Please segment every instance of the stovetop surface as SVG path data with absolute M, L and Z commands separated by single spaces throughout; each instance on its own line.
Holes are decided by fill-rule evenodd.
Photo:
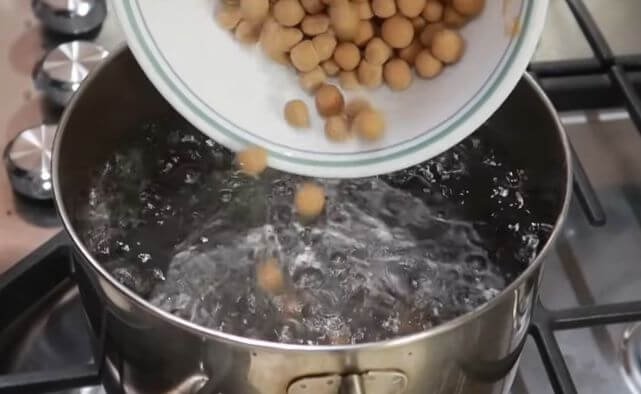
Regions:
M 49 103 L 35 87 L 32 76 L 37 64 L 48 51 L 60 43 L 70 39 L 66 37 L 57 37 L 43 31 L 31 8 L 31 1 L 21 0 L 17 1 L 0 1 L 0 149 L 4 150 L 6 145 L 22 130 L 43 123 L 56 123 L 62 110 Z M 14 195 L 6 173 L 4 160 L 0 160 L 0 274 L 60 230 L 60 224 L 52 204 L 27 201 Z M 122 35 L 115 16 L 110 14 L 105 21 L 98 35 L 91 40 L 111 51 L 123 42 Z
M 541 293 L 542 303 L 550 309 L 641 299 L 641 154 L 641 136 L 625 111 L 592 111 L 561 114 L 568 134 L 605 210 L 608 222 L 600 228 L 590 224 L 575 198 L 559 241 L 546 262 Z M 33 87 L 32 78 L 33 67 L 48 49 L 58 42 L 42 32 L 27 1 L 0 2 L 0 74 L 3 86 L 0 90 L 0 148 L 22 129 L 43 122 L 55 122 L 60 111 L 50 107 Z M 31 328 L 16 345 L 9 365 L 2 365 L 0 373 L 34 371 L 68 364 L 87 363 L 91 361 L 89 338 L 76 289 L 70 285 L 59 290 L 34 318 Z M 623 332 L 630 324 L 558 332 L 557 337 L 579 393 L 631 393 L 620 373 L 620 348 Z M 27 202 L 13 195 L 3 167 L 0 171 L 0 274 L 60 230 L 52 206 Z M 641 26 L 638 22 L 641 12 L 641 1 L 632 0 L 584 0 L 615 52 L 620 55 L 641 53 Z M 549 20 L 535 61 L 547 61 L 589 58 L 592 53 L 564 0 L 552 0 Z M 533 343 L 527 343 L 512 394 L 540 394 L 553 393 L 539 355 Z M 110 14 L 95 41 L 110 50 L 123 41 L 114 16 Z M 75 393 L 100 393 L 102 388 L 92 387 L 71 391 Z

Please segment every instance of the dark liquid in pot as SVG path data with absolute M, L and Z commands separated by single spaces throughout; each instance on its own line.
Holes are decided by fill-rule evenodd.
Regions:
M 387 176 L 355 180 L 320 180 L 328 197 L 324 214 L 310 225 L 299 222 L 292 204 L 294 189 L 304 178 L 268 169 L 258 180 L 233 171 L 231 154 L 178 119 L 142 125 L 95 173 L 85 204 L 80 204 L 74 218 L 86 245 L 94 256 L 121 282 L 160 308 L 201 325 L 237 335 L 283 342 L 309 344 L 352 343 L 375 341 L 424 330 L 476 309 L 501 291 L 532 262 L 550 234 L 562 201 L 564 174 L 531 174 L 519 167 L 490 124 L 454 148 L 422 165 Z M 256 264 L 276 256 L 286 279 L 283 293 L 267 294 L 256 285 Z

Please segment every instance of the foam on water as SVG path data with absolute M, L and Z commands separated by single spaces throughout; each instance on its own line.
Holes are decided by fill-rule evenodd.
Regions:
M 384 177 L 351 180 L 319 180 L 327 192 L 326 212 L 313 223 L 299 222 L 292 205 L 294 191 L 303 178 L 270 170 L 256 180 L 232 170 L 230 154 L 183 123 L 167 123 L 142 126 L 136 138 L 97 169 L 86 203 L 76 214 L 76 220 L 88 248 L 115 278 L 163 309 L 200 325 L 239 335 L 291 343 L 355 343 L 378 340 L 423 330 L 475 309 L 495 296 L 534 259 L 553 228 L 530 211 L 531 193 L 526 192 L 527 174 L 524 169 L 510 168 L 500 149 L 481 131 L 448 152 L 417 167 Z M 256 286 L 256 264 L 276 256 L 285 277 L 285 291 L 269 295 Z

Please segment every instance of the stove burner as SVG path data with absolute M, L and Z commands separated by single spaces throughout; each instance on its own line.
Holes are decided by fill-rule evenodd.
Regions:
M 50 51 L 44 58 L 35 79 L 36 86 L 41 90 L 55 103 L 61 106 L 65 106 L 69 101 L 71 97 L 79 87 L 81 82 L 86 78 L 90 71 L 104 59 L 108 55 L 107 51 L 98 45 L 87 41 L 75 41 L 62 44 Z
M 100 27 L 106 17 L 107 11 L 105 0 L 32 0 L 32 7 L 36 15 L 49 30 L 60 34 L 75 35 L 87 33 L 92 31 Z
M 52 185 L 50 168 L 51 164 L 51 154 L 53 140 L 57 126 L 53 125 L 40 125 L 23 131 L 6 147 L 4 158 L 12 187 L 17 193 L 36 200 L 48 200 L 52 198 Z
M 620 348 L 620 355 L 622 364 L 621 371 L 631 391 L 636 394 L 641 394 L 641 323 L 637 323 L 625 330 Z

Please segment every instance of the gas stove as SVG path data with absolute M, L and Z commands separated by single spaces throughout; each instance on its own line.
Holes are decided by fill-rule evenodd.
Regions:
M 551 0 L 550 16 L 540 46 L 530 68 L 560 112 L 573 146 L 575 167 L 575 193 L 569 216 L 556 247 L 546 263 L 539 301 L 511 394 L 580 393 L 641 393 L 641 204 L 641 102 L 638 95 L 641 88 L 641 25 L 641 3 L 637 0 Z M 37 0 L 0 3 L 0 73 L 2 80 L 0 116 L 0 146 L 5 150 L 0 172 L 0 382 L 0 393 L 125 393 L 127 382 L 103 382 L 101 371 L 119 366 L 103 364 L 101 337 L 89 328 L 85 314 L 91 312 L 90 300 L 81 300 L 75 283 L 84 278 L 76 274 L 68 240 L 62 231 L 52 203 L 49 174 L 50 146 L 57 120 L 70 97 L 93 67 L 124 40 L 104 0 Z

